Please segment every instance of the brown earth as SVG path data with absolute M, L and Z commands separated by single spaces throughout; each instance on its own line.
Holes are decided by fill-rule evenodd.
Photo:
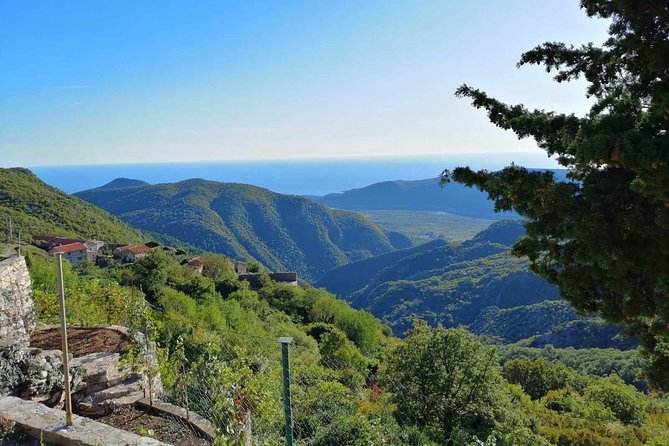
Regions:
M 83 356 L 90 353 L 101 352 L 108 352 L 125 354 L 133 347 L 128 336 L 118 331 L 106 328 L 86 327 L 68 327 L 67 332 L 69 353 L 76 357 Z M 53 328 L 35 330 L 30 339 L 30 346 L 39 348 L 43 350 L 61 350 L 61 341 L 60 328 Z
M 204 438 L 184 421 L 176 418 L 156 413 L 133 406 L 121 406 L 116 408 L 110 413 L 95 420 L 120 429 L 146 436 L 149 430 L 153 431 L 154 435 L 151 435 L 157 440 L 175 445 L 192 446 L 211 446 L 212 442 Z

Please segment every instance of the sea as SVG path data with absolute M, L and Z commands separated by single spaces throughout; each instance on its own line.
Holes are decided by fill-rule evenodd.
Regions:
M 71 165 L 67 166 L 33 166 L 29 168 L 43 181 L 68 193 L 73 193 L 101 186 L 117 178 L 128 178 L 146 181 L 151 184 L 170 183 L 193 178 L 257 185 L 281 193 L 300 195 L 322 195 L 364 187 L 381 181 L 410 180 L 436 178 L 445 169 L 460 166 L 470 166 L 476 169 L 498 170 L 514 162 L 519 165 L 537 168 L 554 168 L 558 165 L 541 153 L 505 153 L 501 154 L 479 154 L 442 156 L 345 159 L 311 160 L 233 161 L 166 163 Z

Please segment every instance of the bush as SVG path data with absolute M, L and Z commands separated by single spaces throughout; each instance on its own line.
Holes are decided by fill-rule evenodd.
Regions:
M 620 421 L 626 424 L 640 424 L 643 420 L 645 416 L 643 399 L 633 386 L 627 385 L 618 377 L 608 377 L 597 381 L 585 389 L 585 397 L 589 402 L 598 403 L 611 410 Z
M 507 362 L 502 371 L 502 376 L 511 383 L 520 385 L 527 394 L 533 399 L 538 399 L 546 395 L 549 391 L 567 387 L 573 379 L 573 373 L 567 367 L 557 364 L 553 364 L 543 359 L 532 360 L 524 359 L 518 359 Z
M 497 358 L 491 350 L 483 345 L 471 334 L 463 329 L 431 328 L 424 323 L 417 323 L 408 335 L 404 342 L 391 351 L 388 358 L 385 380 L 390 391 L 395 395 L 394 401 L 397 406 L 396 417 L 401 424 L 413 424 L 426 429 L 433 441 L 442 444 L 452 444 L 454 436 L 464 437 L 475 435 L 479 438 L 487 438 L 503 415 L 508 398 L 505 387 L 499 374 Z

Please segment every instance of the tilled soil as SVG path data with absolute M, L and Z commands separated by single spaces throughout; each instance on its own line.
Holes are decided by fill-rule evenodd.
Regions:
M 69 353 L 75 357 L 79 357 L 91 353 L 99 352 L 126 353 L 132 348 L 132 344 L 126 335 L 118 331 L 106 328 L 86 327 L 68 327 L 67 332 L 68 346 Z M 59 328 L 49 328 L 42 330 L 36 330 L 32 335 L 30 339 L 30 346 L 39 348 L 43 350 L 61 350 L 61 337 Z
M 96 419 L 98 421 L 120 429 L 140 434 L 146 436 L 149 430 L 153 431 L 155 439 L 174 445 L 182 446 L 211 446 L 212 442 L 205 438 L 201 438 L 199 433 L 189 426 L 183 420 L 156 413 L 133 406 L 122 406 L 114 409 L 112 413 L 108 414 Z

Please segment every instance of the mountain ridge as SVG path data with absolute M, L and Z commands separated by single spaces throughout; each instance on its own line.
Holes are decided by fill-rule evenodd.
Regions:
M 178 182 L 114 189 L 92 189 L 80 192 L 75 195 L 110 212 L 135 227 L 170 236 L 201 249 L 244 260 L 256 259 L 272 270 L 292 269 L 309 280 L 315 279 L 331 268 L 393 250 L 394 246 L 383 230 L 360 214 L 351 211 L 333 210 L 300 196 L 281 194 L 260 187 L 236 183 L 224 183 L 200 179 L 191 179 Z
M 317 197 L 308 196 L 313 200 L 336 209 L 363 210 L 396 210 L 444 212 L 457 215 L 494 220 L 514 219 L 519 217 L 515 212 L 495 212 L 493 204 L 484 193 L 475 188 L 469 188 L 461 184 L 452 182 L 441 186 L 438 177 L 419 180 L 398 180 L 378 182 L 363 187 Z M 566 181 L 567 170 L 562 169 L 547 169 L 554 173 L 557 180 Z M 546 170 L 544 169 L 530 169 L 534 170 Z
M 524 233 L 523 222 L 519 220 L 503 220 L 494 223 L 469 240 L 459 243 L 437 240 L 407 249 L 399 250 L 339 267 L 327 272 L 316 284 L 348 301 L 356 308 L 365 309 L 391 326 L 396 334 L 400 335 L 411 327 L 415 319 L 423 319 L 434 325 L 441 324 L 447 327 L 465 326 L 474 333 L 511 343 L 527 339 L 533 347 L 557 342 L 561 346 L 573 345 L 578 348 L 601 347 L 634 348 L 637 342 L 616 340 L 620 329 L 595 318 L 580 317 L 559 295 L 557 288 L 528 270 L 528 261 L 510 255 L 510 246 Z
M 20 230 L 25 234 L 45 234 L 68 237 L 94 238 L 113 243 L 140 243 L 146 236 L 109 213 L 79 198 L 67 194 L 45 183 L 29 170 L 24 168 L 0 168 L 0 213 L 11 216 L 15 231 Z

